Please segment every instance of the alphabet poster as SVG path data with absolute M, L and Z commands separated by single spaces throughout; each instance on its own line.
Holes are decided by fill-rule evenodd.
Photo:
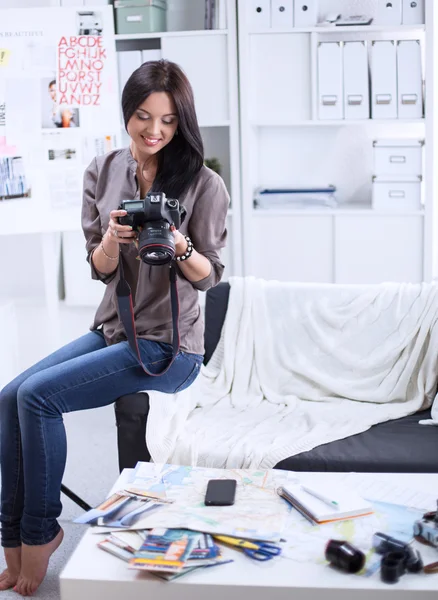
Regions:
M 14 204 L 20 205 L 21 213 L 24 201 L 54 211 L 73 208 L 77 211 L 81 204 L 83 170 L 94 157 L 116 148 L 121 137 L 118 83 L 112 6 L 82 7 L 71 7 L 0 10 L 0 220 L 7 204 L 9 212 Z

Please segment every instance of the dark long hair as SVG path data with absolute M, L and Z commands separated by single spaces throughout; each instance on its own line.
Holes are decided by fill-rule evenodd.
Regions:
M 125 127 L 137 108 L 144 102 L 151 93 L 158 92 L 168 92 L 174 100 L 179 121 L 178 128 L 178 133 L 158 154 L 158 165 L 156 177 L 153 186 L 153 191 L 164 191 L 167 196 L 179 199 L 184 193 L 197 176 L 204 163 L 204 153 L 203 144 L 196 115 L 192 88 L 185 74 L 177 64 L 166 60 L 146 62 L 133 72 L 123 89 L 122 98 L 122 108 Z

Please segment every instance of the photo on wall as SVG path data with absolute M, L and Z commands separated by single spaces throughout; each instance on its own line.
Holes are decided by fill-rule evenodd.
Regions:
M 46 77 L 41 79 L 41 124 L 42 128 L 75 128 L 80 126 L 80 116 L 78 108 L 73 108 L 67 105 L 58 106 L 57 99 L 57 86 L 55 77 Z
M 48 149 L 48 161 L 69 160 L 76 160 L 76 149 L 68 148 L 66 149 Z
M 12 156 L 10 157 L 0 157 L 0 201 L 24 198 L 30 197 L 30 190 L 25 171 L 23 156 Z
M 98 11 L 91 11 L 84 10 L 76 12 L 77 32 L 78 36 L 87 35 L 100 36 L 103 32 L 103 20 L 102 13 Z

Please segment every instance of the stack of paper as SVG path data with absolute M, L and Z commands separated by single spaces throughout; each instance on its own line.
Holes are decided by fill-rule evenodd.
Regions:
M 335 208 L 338 204 L 335 194 L 336 190 L 335 186 L 330 186 L 323 188 L 261 188 L 256 191 L 254 202 L 254 207 L 263 209 L 296 208 L 294 209 L 319 208 Z

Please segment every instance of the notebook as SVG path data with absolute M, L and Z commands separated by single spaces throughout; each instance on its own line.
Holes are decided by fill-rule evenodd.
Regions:
M 313 493 L 308 492 L 298 483 L 293 482 L 286 485 L 278 490 L 279 495 L 285 499 L 304 516 L 314 524 L 319 524 L 343 520 L 373 514 L 373 509 L 371 503 L 363 498 L 356 492 L 337 483 L 332 485 L 325 482 L 324 485 L 309 485 Z M 329 498 L 336 501 L 338 505 L 332 505 L 328 503 Z M 328 499 L 324 501 L 314 495 L 316 494 Z

